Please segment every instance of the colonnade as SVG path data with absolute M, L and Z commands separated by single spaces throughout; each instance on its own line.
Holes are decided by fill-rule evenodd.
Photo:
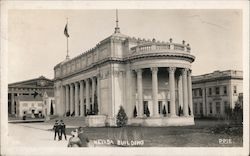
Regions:
M 70 115 L 79 116 L 85 116 L 87 112 L 88 113 L 92 113 L 94 111 L 95 103 L 97 103 L 99 112 L 100 112 L 100 103 L 101 105 L 100 96 L 100 80 L 99 76 L 93 76 L 93 77 L 78 81 L 63 85 L 63 91 L 64 97 L 63 101 L 65 108 L 65 114 L 69 113 Z
M 178 68 L 181 72 L 178 76 L 176 76 L 175 71 L 176 73 L 177 68 L 175 67 L 169 67 L 167 68 L 168 72 L 169 82 L 168 81 L 170 96 L 170 117 L 172 117 L 177 116 L 176 111 L 176 88 L 178 88 L 178 100 L 179 105 L 183 105 L 183 115 L 187 117 L 189 115 L 193 116 L 192 92 L 191 72 L 192 71 L 186 68 Z M 153 117 L 155 117 L 159 116 L 158 109 L 158 67 L 153 67 L 149 69 L 151 69 L 152 77 L 152 93 L 153 113 Z M 143 69 L 136 69 L 135 71 L 137 76 L 137 80 L 138 108 L 138 117 L 142 117 L 143 115 L 143 84 L 142 79 L 143 79 L 142 75 Z M 175 86 L 176 77 L 177 78 L 178 78 L 178 86 Z M 190 115 L 189 112 L 189 107 L 190 109 Z

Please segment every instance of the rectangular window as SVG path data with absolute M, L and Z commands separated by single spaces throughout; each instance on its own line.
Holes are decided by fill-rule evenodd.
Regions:
M 209 95 L 212 95 L 212 88 L 209 88 Z
M 196 89 L 194 89 L 194 97 L 196 97 L 197 96 Z
M 224 101 L 224 110 L 225 114 L 228 108 L 229 110 L 229 105 L 227 101 Z
M 21 104 L 24 106 L 22 107 L 27 107 L 29 105 L 26 103 Z
M 227 86 L 222 87 L 224 88 L 224 95 L 227 95 Z
M 212 114 L 212 103 L 209 103 L 209 106 L 210 114 Z
M 162 114 L 162 101 L 158 101 L 158 113 L 161 114 Z
M 218 87 L 215 88 L 216 92 L 216 95 L 219 95 L 220 93 L 220 88 Z
M 200 114 L 203 114 L 203 103 L 200 103 Z
M 199 96 L 202 96 L 202 89 L 199 89 Z
M 233 89 L 235 91 L 233 91 L 236 95 L 237 93 L 237 86 L 234 86 Z
M 194 102 L 194 106 L 195 108 L 194 109 L 196 115 L 197 113 L 198 107 L 196 102 L 195 104 Z
M 220 102 L 216 102 L 216 113 L 219 114 L 220 114 Z

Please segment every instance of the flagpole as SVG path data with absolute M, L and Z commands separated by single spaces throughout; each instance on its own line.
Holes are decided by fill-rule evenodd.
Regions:
M 68 48 L 68 36 L 67 39 L 67 52 L 66 59 L 70 59 L 69 58 L 68 51 L 69 53 Z M 68 17 L 66 18 L 67 20 L 67 30 L 68 28 Z

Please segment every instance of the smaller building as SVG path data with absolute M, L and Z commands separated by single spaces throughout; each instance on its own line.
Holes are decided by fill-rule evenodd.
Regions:
M 17 97 L 16 96 L 17 108 L 17 114 L 15 114 L 19 117 L 23 117 L 24 115 L 28 115 L 32 116 L 33 115 L 34 117 L 40 115 L 42 116 L 43 106 L 43 101 L 42 97 L 38 95 L 39 96 L 25 95 L 21 95 Z
M 229 108 L 233 109 L 236 103 L 240 102 L 239 99 L 242 99 L 243 91 L 243 72 L 236 70 L 228 70 L 226 71 L 215 71 L 211 73 L 192 77 L 192 84 L 193 106 L 193 112 L 196 117 L 204 116 L 211 117 L 225 117 L 226 109 Z
M 50 115 L 54 115 L 55 110 L 54 93 L 54 85 L 53 80 L 48 79 L 43 76 L 40 76 L 40 77 L 28 80 L 12 83 L 8 85 L 8 114 L 10 118 L 21 117 L 23 117 L 25 113 L 28 116 L 36 117 Z

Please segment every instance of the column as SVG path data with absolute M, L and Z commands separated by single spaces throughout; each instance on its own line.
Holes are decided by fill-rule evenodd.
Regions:
M 153 108 L 153 116 L 159 116 L 158 109 L 158 77 L 157 72 L 158 74 L 158 69 L 157 67 L 153 67 L 152 69 L 151 67 L 152 75 L 152 92 Z
M 79 91 L 78 82 L 76 82 L 75 85 L 75 116 L 79 116 Z
M 87 90 L 85 90 L 86 96 L 86 110 L 89 110 L 90 101 L 89 96 L 89 79 L 86 79 L 85 81 L 86 85 L 85 89 Z
M 138 117 L 142 117 L 143 115 L 143 93 L 142 78 L 142 69 L 138 69 L 136 70 L 137 74 L 137 83 L 138 99 Z
M 101 80 L 100 74 L 98 74 L 97 79 L 97 99 L 99 114 L 103 113 L 100 111 L 102 110 L 101 107 L 101 94 L 100 96 L 101 91 L 100 78 Z
M 193 116 L 193 107 L 192 92 L 192 87 L 191 74 L 191 70 L 188 70 L 188 78 L 187 76 L 188 82 L 188 101 L 190 109 L 190 113 L 191 111 L 190 115 Z M 205 103 L 203 103 L 203 113 L 205 116 Z
M 14 100 L 15 102 L 14 97 L 14 93 L 11 93 L 11 114 L 15 114 L 15 107 Z
M 66 115 L 69 111 L 70 113 L 70 108 L 69 95 L 69 85 L 64 86 L 66 87 L 66 95 L 65 100 L 66 98 Z
M 178 99 L 179 105 L 177 113 L 178 111 L 178 116 L 179 114 L 179 109 L 180 105 L 183 110 L 183 90 L 182 79 L 182 75 L 179 75 L 178 84 Z
M 80 81 L 80 116 L 84 116 L 84 103 L 83 90 L 83 81 Z
M 175 72 L 176 68 L 172 67 L 170 67 L 168 68 L 169 74 L 169 78 L 170 94 L 170 116 L 176 116 L 176 111 L 175 107 L 176 109 L 175 102 Z
M 207 116 L 207 114 L 206 107 L 207 109 L 206 102 L 206 97 L 205 99 L 206 93 L 206 88 L 202 88 L 202 92 L 203 106 L 203 115 L 206 116 Z
M 188 93 L 187 82 L 187 69 L 183 69 L 182 72 L 182 78 L 183 92 L 183 110 L 184 116 L 189 116 L 188 103 L 188 95 L 187 91 Z
M 60 97 L 62 100 L 63 109 L 62 110 L 62 115 L 65 115 L 66 113 L 66 86 L 62 85 L 61 84 L 62 94 L 61 93 Z
M 74 90 L 73 84 L 70 84 L 70 115 L 74 112 L 74 108 L 73 101 L 74 103 L 73 95 L 73 90 L 74 92 L 73 88 Z
M 95 100 L 95 90 L 96 84 L 95 79 L 96 78 L 92 77 L 92 106 L 93 112 L 95 110 L 94 106 Z

